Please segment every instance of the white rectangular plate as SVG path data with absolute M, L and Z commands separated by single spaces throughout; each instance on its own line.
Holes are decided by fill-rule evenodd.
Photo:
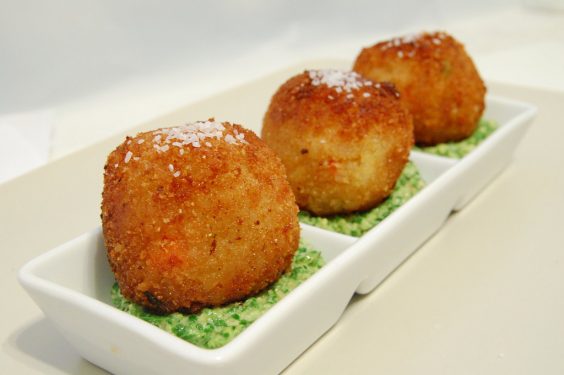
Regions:
M 197 347 L 111 306 L 110 289 L 114 281 L 108 265 L 100 229 L 83 235 L 32 260 L 19 271 L 20 282 L 44 312 L 86 359 L 114 373 L 189 373 L 208 374 L 231 373 L 275 373 L 283 369 L 337 321 L 354 293 L 369 293 L 439 228 L 453 210 L 460 210 L 509 163 L 513 153 L 536 111 L 532 105 L 488 96 L 485 118 L 496 122 L 501 126 L 474 151 L 459 161 L 413 152 L 411 158 L 419 168 L 428 185 L 422 191 L 369 232 L 359 239 L 308 226 L 302 224 L 302 237 L 322 252 L 327 264 L 319 271 L 266 313 L 231 342 L 220 349 L 208 350 Z M 265 77 L 266 85 L 257 80 L 257 86 L 272 87 L 273 77 Z

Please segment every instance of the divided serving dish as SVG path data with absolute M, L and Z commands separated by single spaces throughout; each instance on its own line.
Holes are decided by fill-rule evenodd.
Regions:
M 232 373 L 276 373 L 281 371 L 337 322 L 354 293 L 369 293 L 414 252 L 427 239 L 438 231 L 451 212 L 464 208 L 510 161 L 514 151 L 537 111 L 532 105 L 488 95 L 484 118 L 496 122 L 500 127 L 473 151 L 462 159 L 456 160 L 413 151 L 411 157 L 427 184 L 420 192 L 365 235 L 356 238 L 302 224 L 302 238 L 323 254 L 326 265 L 268 311 L 231 342 L 221 348 L 210 350 L 197 347 L 113 307 L 110 300 L 110 292 L 114 279 L 108 265 L 100 227 L 31 260 L 21 269 L 19 275 L 20 282 L 46 315 L 84 358 L 113 373 L 188 373 L 209 374 Z M 255 82 L 258 92 L 269 99 L 278 85 L 294 74 L 304 69 L 300 66 Z M 244 125 L 260 134 L 259 122 Z M 227 117 L 218 120 L 234 121 Z M 202 118 L 185 118 L 190 121 Z M 266 107 L 254 110 L 264 111 Z

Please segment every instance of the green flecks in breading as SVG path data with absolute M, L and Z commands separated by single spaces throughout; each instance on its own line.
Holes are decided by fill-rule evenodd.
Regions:
M 412 162 L 408 162 L 397 182 L 390 196 L 380 204 L 371 210 L 344 215 L 338 215 L 323 217 L 315 216 L 308 212 L 304 211 L 300 211 L 299 218 L 301 222 L 332 231 L 341 233 L 352 236 L 359 237 L 378 224 L 423 188 L 425 184 L 421 177 L 417 168 Z
M 177 313 L 166 315 L 156 315 L 147 311 L 142 307 L 125 299 L 121 293 L 117 284 L 112 287 L 111 296 L 113 305 L 119 309 L 125 311 L 183 339 L 198 346 L 209 349 L 221 347 L 229 342 L 280 300 L 322 267 L 324 263 L 321 253 L 300 242 L 300 246 L 294 257 L 291 271 L 285 274 L 276 282 L 263 292 L 244 301 L 230 304 L 222 307 L 210 308 L 205 308 L 197 314 L 188 315 Z
M 481 119 L 474 133 L 467 138 L 459 142 L 454 142 L 442 143 L 434 146 L 422 147 L 414 147 L 415 150 L 456 159 L 460 159 L 469 153 L 479 145 L 484 140 L 497 129 L 498 125 L 494 122 Z

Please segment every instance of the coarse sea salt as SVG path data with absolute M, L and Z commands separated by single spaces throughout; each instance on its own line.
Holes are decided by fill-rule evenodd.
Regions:
M 166 128 L 160 129 L 153 132 L 152 147 L 159 153 L 163 153 L 169 151 L 172 147 L 177 149 L 180 156 L 184 155 L 188 150 L 185 151 L 185 146 L 191 146 L 194 148 L 200 148 L 203 144 L 208 147 L 214 147 L 210 139 L 214 139 L 222 140 L 229 144 L 249 144 L 245 139 L 245 134 L 240 132 L 236 129 L 232 130 L 233 134 L 227 133 L 225 127 L 222 123 L 210 120 L 191 123 L 176 127 Z M 132 151 L 127 151 L 124 158 L 126 164 L 132 159 L 136 161 L 141 159 L 137 156 L 134 157 Z M 181 172 L 175 169 L 174 164 L 168 164 L 168 170 L 176 177 L 180 176 Z M 145 143 L 145 139 L 138 139 L 137 144 Z M 119 164 L 115 163 L 113 168 L 118 168 Z M 131 144 L 131 140 L 127 140 L 127 145 Z M 202 158 L 207 158 L 204 154 Z
M 225 126 L 219 122 L 210 120 L 206 121 L 200 121 L 193 123 L 186 124 L 182 126 L 161 129 L 153 132 L 154 136 L 153 141 L 155 149 L 159 152 L 167 152 L 170 146 L 180 148 L 179 154 L 183 155 L 184 151 L 181 151 L 184 146 L 190 146 L 194 148 L 200 148 L 203 144 L 209 147 L 213 144 L 206 139 L 221 139 L 230 144 L 238 144 L 249 143 L 244 140 L 244 133 L 239 133 L 236 129 L 232 130 L 235 135 L 230 134 L 225 134 Z
M 421 33 L 419 34 L 410 34 L 405 36 L 399 37 L 394 38 L 385 43 L 381 46 L 381 50 L 385 50 L 390 48 L 393 47 L 398 47 L 402 45 L 408 44 L 412 44 L 417 45 L 417 41 L 425 34 Z
M 323 84 L 330 88 L 334 88 L 337 93 L 345 92 L 350 93 L 354 90 L 357 90 L 365 86 L 371 86 L 372 82 L 363 78 L 362 76 L 355 72 L 333 69 L 322 69 L 318 70 L 308 70 L 307 72 L 311 80 L 311 85 L 318 86 Z
M 231 134 L 227 134 L 225 137 L 225 141 L 230 144 L 235 144 L 237 142 L 235 138 Z
M 125 154 L 124 162 L 127 163 L 129 162 L 133 155 L 134 154 L 130 151 L 127 151 L 126 156 Z
M 383 51 L 393 47 L 399 47 L 408 44 L 416 48 L 420 46 L 420 40 L 424 37 L 429 34 L 423 32 L 421 33 L 410 34 L 402 37 L 397 37 L 392 39 L 387 42 L 383 43 L 379 48 Z M 436 45 L 440 45 L 441 43 L 448 35 L 443 32 L 438 32 L 430 35 L 434 36 L 431 40 L 432 43 Z M 414 57 L 414 50 L 413 52 L 408 53 L 408 57 Z M 401 57 L 398 51 L 398 57 L 403 58 L 403 53 Z

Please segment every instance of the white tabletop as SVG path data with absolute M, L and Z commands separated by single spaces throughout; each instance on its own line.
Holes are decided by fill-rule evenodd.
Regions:
M 380 287 L 368 296 L 355 298 L 338 324 L 289 367 L 287 373 L 492 373 L 532 373 L 555 374 L 564 372 L 564 235 L 561 229 L 564 218 L 564 157 L 559 150 L 564 134 L 563 114 L 564 87 L 564 12 L 514 6 L 451 20 L 428 22 L 428 28 L 444 28 L 463 41 L 486 79 L 525 86 L 519 87 L 491 84 L 490 91 L 539 105 L 539 116 L 519 148 L 513 163 L 481 195 L 461 212 L 450 217 L 445 226 Z M 76 162 L 73 175 L 57 167 L 58 160 L 107 137 L 193 101 L 310 57 L 337 57 L 352 60 L 361 46 L 373 43 L 376 36 L 358 33 L 339 40 L 312 45 L 295 44 L 296 30 L 291 27 L 271 45 L 246 51 L 232 60 L 183 67 L 181 63 L 159 73 L 132 75 L 124 80 L 91 89 L 47 106 L 23 107 L 14 104 L 13 111 L 53 111 L 53 131 L 49 164 L 33 173 L 33 181 L 59 181 L 51 201 L 38 193 L 42 184 L 25 184 L 27 176 L 0 185 L 0 207 L 17 207 L 0 213 L 0 238 L 4 260 L 0 264 L 0 280 L 5 292 L 5 316 L 0 322 L 0 369 L 9 374 L 92 374 L 104 372 L 79 358 L 17 284 L 16 272 L 25 261 L 94 226 L 98 202 L 82 202 L 71 193 L 75 183 L 86 189 L 101 177 L 81 175 L 81 162 L 86 170 L 93 169 L 86 154 Z M 55 203 L 67 194 L 69 200 L 62 211 Z

